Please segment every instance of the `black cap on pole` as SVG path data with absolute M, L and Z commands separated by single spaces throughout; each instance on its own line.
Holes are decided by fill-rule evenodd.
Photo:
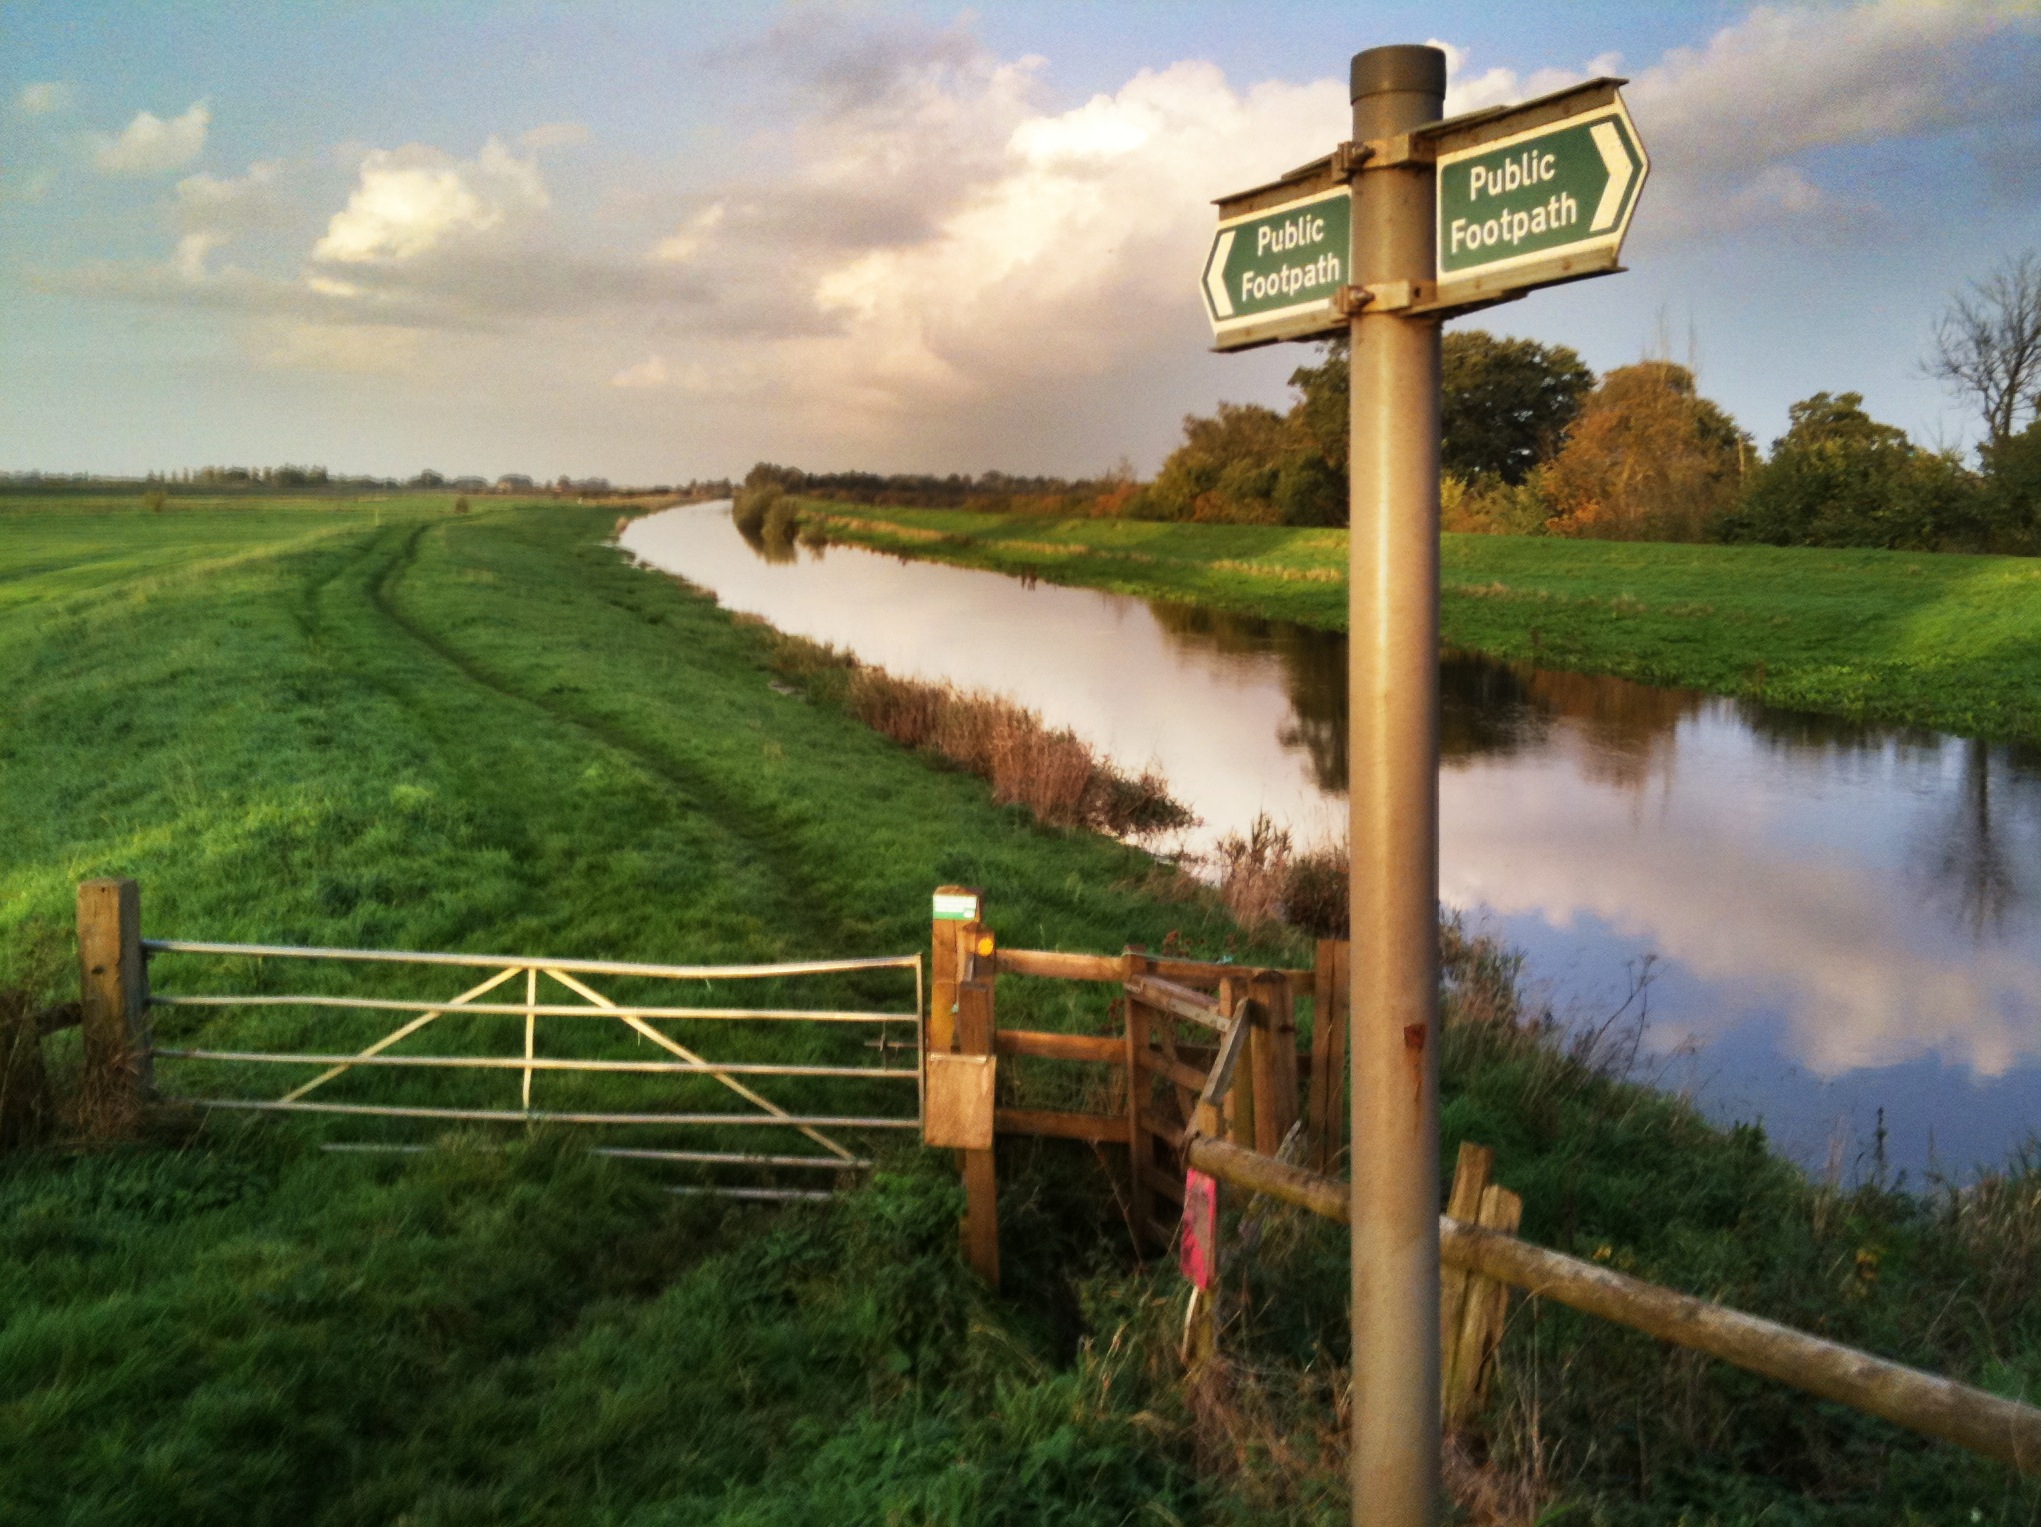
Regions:
M 1387 93 L 1419 93 L 1442 97 L 1446 87 L 1447 59 L 1442 49 L 1427 45 L 1391 45 L 1371 49 L 1352 56 L 1350 75 L 1350 100 L 1357 102 L 1368 96 Z

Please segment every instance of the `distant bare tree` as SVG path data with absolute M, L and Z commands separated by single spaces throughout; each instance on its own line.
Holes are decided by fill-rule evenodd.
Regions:
M 1986 279 L 1957 294 L 1937 325 L 1926 371 L 1978 405 L 1986 426 L 1988 446 L 1998 446 L 2016 432 L 2022 413 L 2041 413 L 2041 254 L 2031 251 L 2004 263 Z

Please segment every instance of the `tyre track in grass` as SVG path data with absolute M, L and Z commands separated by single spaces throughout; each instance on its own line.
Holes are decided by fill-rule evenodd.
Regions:
M 785 956 L 846 953 L 838 937 L 844 922 L 841 912 L 822 892 L 809 871 L 806 853 L 788 841 L 786 831 L 761 822 L 758 808 L 730 794 L 708 774 L 604 720 L 569 707 L 554 693 L 531 693 L 429 628 L 401 607 L 397 586 L 414 570 L 425 533 L 445 526 L 419 525 L 362 581 L 368 605 L 393 629 L 497 701 L 535 711 L 551 723 L 619 755 L 661 783 L 692 816 L 707 823 L 744 879 L 771 886 L 775 912 L 761 921 L 802 930 L 798 946 L 785 949 Z M 415 696 L 397 695 L 448 753 L 459 754 L 434 708 Z

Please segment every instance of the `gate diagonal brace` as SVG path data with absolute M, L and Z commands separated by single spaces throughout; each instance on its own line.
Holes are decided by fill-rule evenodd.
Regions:
M 426 1012 L 404 1024 L 383 1038 L 359 1052 L 360 1057 L 365 1058 L 377 1055 L 449 1011 L 473 1001 L 509 980 L 526 967 L 512 966 L 450 1000 L 444 1007 Z M 294 1102 L 352 1068 L 343 1063 L 330 1068 L 283 1096 L 279 1102 Z
M 662 1047 L 688 1061 L 702 1066 L 721 1083 L 768 1114 L 784 1119 L 792 1118 L 786 1111 L 635 1015 L 619 1014 L 621 1021 Z M 551 978 L 600 1008 L 613 1009 L 618 1005 L 562 970 L 542 966 Z M 854 1154 L 837 1142 L 808 1125 L 791 1125 L 844 1161 L 855 1160 Z

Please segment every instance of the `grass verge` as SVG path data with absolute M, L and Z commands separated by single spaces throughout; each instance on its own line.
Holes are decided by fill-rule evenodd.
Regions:
M 312 1125 L 166 1122 L 161 1133 L 118 1151 L 23 1150 L 0 1160 L 0 1521 L 34 1523 L 1330 1523 L 1338 1520 L 1345 1272 L 1337 1236 L 1278 1220 L 1233 1268 L 1224 1385 L 1186 1397 L 1175 1355 L 1182 1291 L 1169 1268 L 1134 1264 L 1102 1159 L 1067 1141 L 1005 1141 L 1001 1154 L 1004 1299 L 973 1289 L 956 1256 L 954 1170 L 944 1154 L 902 1150 L 863 1188 L 830 1205 L 767 1211 L 670 1198 L 654 1176 L 547 1133 L 452 1134 L 419 1156 L 329 1156 Z M 1126 847 L 1000 806 L 981 780 L 860 726 L 826 693 L 783 694 L 770 635 L 604 548 L 609 509 L 328 507 L 10 517 L 0 567 L 0 986 L 61 1000 L 73 882 L 94 873 L 135 874 L 152 935 L 661 959 L 759 959 L 917 949 L 936 882 L 978 883 L 1007 944 L 1296 956 L 1279 932 L 1250 944 L 1215 898 Z M 1513 968 L 1495 949 L 1449 940 L 1453 1020 L 1444 1054 L 1447 1136 L 1491 1143 L 1537 1238 L 2017 1394 L 2041 1384 L 2034 1176 L 1940 1198 L 1812 1188 L 1750 1133 L 1715 1132 L 1675 1101 L 1623 1083 L 1606 1055 L 1566 1052 L 1514 1003 Z M 1470 1520 L 1768 1522 L 2035 1521 L 2035 1491 L 1992 1466 L 1610 1329 L 1529 1306 L 1509 1336 L 1499 1406 L 1457 1480 Z M 1104 993 L 1018 980 L 1000 990 L 1002 1017 L 1034 1028 L 1104 1028 Z M 348 1032 L 169 1010 L 164 1038 L 270 1045 Z M 157 964 L 164 980 L 248 990 L 264 972 Z M 71 1054 L 47 1044 L 57 1085 Z
M 1442 545 L 1442 635 L 1447 645 L 1510 660 L 1749 698 L 1777 706 L 1936 729 L 1995 740 L 2041 741 L 2041 559 L 1447 534 Z M 966 512 L 856 508 L 805 500 L 803 513 L 823 520 L 829 537 L 892 552 L 1340 630 L 1346 625 L 1346 536 L 1343 531 L 1167 524 L 1102 519 L 1045 521 Z

